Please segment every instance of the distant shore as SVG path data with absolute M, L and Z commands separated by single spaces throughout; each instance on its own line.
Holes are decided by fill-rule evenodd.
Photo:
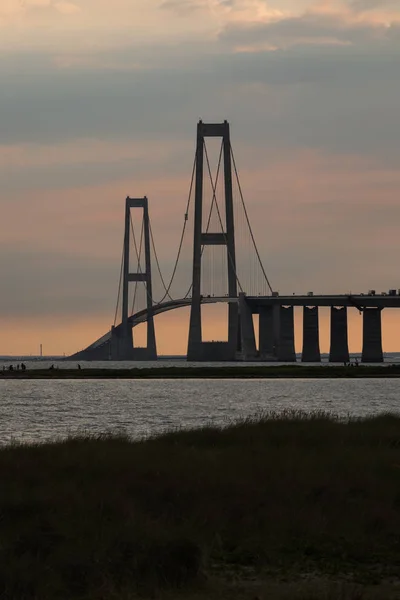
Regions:
M 236 366 L 200 367 L 165 367 L 143 368 L 134 367 L 130 369 L 84 368 L 78 369 L 58 368 L 56 364 L 54 369 L 7 370 L 0 372 L 0 379 L 143 379 L 231 379 L 235 378 L 244 379 L 261 378 L 259 379 L 300 378 L 331 379 L 342 378 L 395 378 L 400 377 L 400 365 L 370 366 L 365 365 L 353 366 L 329 366 L 325 365 L 307 366 L 298 365 L 264 366 L 246 366 L 241 363 Z

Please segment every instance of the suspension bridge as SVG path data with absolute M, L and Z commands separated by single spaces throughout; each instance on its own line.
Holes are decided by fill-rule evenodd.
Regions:
M 253 360 L 292 362 L 296 360 L 294 333 L 294 306 L 303 306 L 303 342 L 302 361 L 307 362 L 320 362 L 319 327 L 319 306 L 331 307 L 331 362 L 349 362 L 347 312 L 349 307 L 358 309 L 363 316 L 363 342 L 362 361 L 367 362 L 383 362 L 381 314 L 385 307 L 400 307 L 400 295 L 393 289 L 390 294 L 334 295 L 279 296 L 273 289 L 261 258 L 248 215 L 230 136 L 229 122 L 207 124 L 200 121 L 197 126 L 197 141 L 189 190 L 177 252 L 169 281 L 164 277 L 151 224 L 148 198 L 126 198 L 124 239 L 114 323 L 108 332 L 85 349 L 70 357 L 77 360 L 157 360 L 157 349 L 154 319 L 158 314 L 190 306 L 190 322 L 186 359 L 194 361 L 216 361 Z M 202 334 L 202 305 L 223 303 L 228 305 L 227 341 L 204 341 Z M 138 348 L 134 342 L 133 329 L 144 322 L 147 330 L 147 344 Z M 257 348 L 253 319 L 254 313 L 259 315 L 259 343 Z M 193 221 L 193 239 L 188 236 L 188 225 Z M 210 157 L 213 151 L 217 168 L 212 169 Z M 142 218 L 133 218 L 133 213 L 139 210 Z M 188 270 L 192 273 L 191 281 L 185 281 Z M 152 277 L 153 262 L 156 268 L 156 278 Z

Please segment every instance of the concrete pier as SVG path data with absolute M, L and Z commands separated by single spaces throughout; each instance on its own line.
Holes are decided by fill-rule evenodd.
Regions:
M 274 327 L 274 306 L 268 306 L 266 307 L 261 307 L 259 311 L 259 351 L 260 359 L 266 361 L 272 361 L 277 360 L 276 350 L 277 344 Z
M 153 361 L 157 360 L 157 353 L 155 343 L 151 343 L 144 347 L 134 347 L 132 327 L 128 324 L 125 327 L 121 325 L 117 327 L 112 327 L 109 347 L 108 351 L 109 355 L 103 358 L 103 361 L 109 359 L 113 361 Z
M 319 314 L 318 307 L 310 307 L 304 306 L 303 313 L 303 339 L 302 362 L 320 362 L 321 358 L 319 340 Z
M 110 354 L 109 358 L 114 361 L 125 360 L 133 360 L 133 339 L 132 328 L 127 324 L 123 324 L 118 327 L 112 327 L 111 331 L 110 350 Z
M 244 293 L 239 293 L 239 312 L 240 318 L 241 340 L 241 348 L 243 360 L 246 361 L 252 360 L 257 358 L 257 352 L 254 329 L 252 313 L 251 309 L 247 303 L 246 298 Z
M 239 358 L 242 351 L 242 347 L 241 328 L 241 321 L 240 312 L 238 315 L 238 320 L 237 337 L 236 350 L 238 354 Z
M 329 361 L 340 363 L 349 362 L 348 335 L 348 330 L 347 307 L 331 307 L 331 340 Z
M 368 308 L 363 310 L 363 339 L 362 362 L 365 363 L 378 363 L 383 362 L 382 335 L 381 318 L 382 310 L 379 308 Z
M 285 307 L 280 305 L 279 316 L 279 332 L 278 355 L 278 362 L 296 362 L 296 358 L 294 338 L 294 310 L 293 306 Z

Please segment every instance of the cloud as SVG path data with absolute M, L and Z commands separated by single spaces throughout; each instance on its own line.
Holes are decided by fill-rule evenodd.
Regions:
M 161 9 L 173 11 L 179 15 L 188 15 L 200 10 L 209 9 L 210 5 L 208 0 L 164 0 L 160 5 Z
M 2 4 L 0 7 L 0 23 L 5 20 L 9 21 L 16 18 L 25 19 L 38 14 L 54 15 L 58 14 L 67 15 L 71 15 L 80 12 L 80 7 L 75 3 L 64 0 L 2 0 Z
M 208 16 L 214 16 L 217 20 L 224 18 L 227 20 L 238 20 L 252 18 L 252 19 L 270 16 L 278 16 L 284 14 L 282 11 L 270 8 L 268 3 L 263 0 L 163 0 L 159 6 L 163 9 L 169 10 L 180 15 L 185 16 L 194 12 L 205 11 Z
M 172 49 L 165 46 L 153 47 L 155 63 L 142 70 L 132 71 L 128 77 L 124 71 L 101 67 L 103 54 L 98 55 L 99 66 L 77 66 L 65 69 L 52 62 L 51 57 L 30 55 L 9 55 L 0 62 L 0 77 L 3 82 L 1 136 L 3 145 L 51 144 L 89 138 L 115 143 L 115 140 L 132 140 L 134 146 L 141 142 L 154 140 L 166 144 L 191 139 L 190 134 L 199 118 L 214 120 L 227 118 L 237 125 L 241 139 L 250 140 L 258 147 L 269 145 L 325 148 L 330 151 L 373 153 L 388 160 L 400 151 L 397 99 L 400 93 L 400 64 L 395 53 L 390 53 L 378 46 L 365 44 L 362 53 L 352 46 L 322 48 L 314 46 L 298 47 L 272 52 L 238 53 L 223 52 L 216 46 L 207 49 L 183 45 Z M 122 65 L 134 59 L 141 60 L 140 49 L 127 46 L 123 51 L 109 52 L 105 55 L 110 62 Z
M 348 3 L 351 9 L 361 12 L 377 9 L 381 10 L 387 8 L 393 9 L 398 11 L 399 7 L 398 0 L 348 0 Z
M 60 13 L 64 15 L 70 15 L 75 14 L 80 12 L 80 8 L 79 6 L 75 4 L 70 2 L 61 1 L 59 2 L 55 2 L 54 4 L 54 8 Z
M 81 187 L 105 184 L 128 179 L 133 176 L 137 181 L 151 177 L 156 169 L 159 177 L 172 177 L 177 175 L 177 167 L 187 154 L 189 144 L 178 141 L 171 143 L 143 140 L 139 143 L 110 140 L 106 141 L 82 139 L 61 144 L 29 144 L 0 146 L 0 186 L 6 196 L 15 200 L 22 192 L 74 189 Z M 21 168 L 25 176 L 20 178 Z
M 270 21 L 259 21 L 231 24 L 226 26 L 220 35 L 220 39 L 234 47 L 255 50 L 267 47 L 274 49 L 305 45 L 326 45 L 337 44 L 365 46 L 366 44 L 383 43 L 389 44 L 392 40 L 391 36 L 392 26 L 377 22 L 359 20 L 352 16 L 344 16 L 339 13 L 328 14 L 314 11 L 297 16 Z

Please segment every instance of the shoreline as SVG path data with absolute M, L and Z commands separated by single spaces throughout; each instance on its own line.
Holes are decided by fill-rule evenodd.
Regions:
M 339 366 L 316 366 L 284 365 L 282 366 L 265 366 L 193 367 L 162 367 L 121 369 L 89 368 L 64 369 L 60 368 L 4 371 L 0 371 L 0 380 L 63 379 L 256 379 L 334 379 L 341 378 L 348 379 L 371 378 L 400 378 L 400 365 L 367 366 L 363 365 L 349 367 Z

